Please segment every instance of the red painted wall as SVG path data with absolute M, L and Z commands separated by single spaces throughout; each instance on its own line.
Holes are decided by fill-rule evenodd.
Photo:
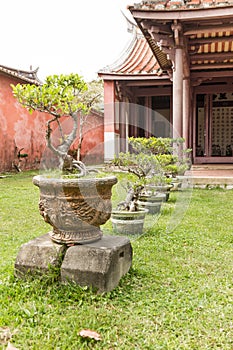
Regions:
M 15 168 L 11 165 L 15 162 L 18 162 L 17 155 L 19 149 L 23 148 L 22 153 L 27 153 L 29 157 L 22 159 L 21 165 L 25 169 L 29 169 L 38 168 L 41 155 L 45 146 L 45 125 L 47 116 L 38 112 L 34 112 L 31 114 L 17 102 L 12 93 L 12 89 L 10 84 L 16 84 L 20 82 L 16 78 L 0 74 L 0 171 L 10 171 Z
M 12 171 L 14 168 L 13 164 L 18 162 L 17 154 L 20 149 L 23 148 L 21 152 L 29 155 L 25 158 L 21 158 L 20 166 L 22 170 L 31 169 L 37 169 L 40 165 L 40 161 L 46 147 L 45 134 L 45 127 L 48 116 L 46 113 L 34 112 L 31 114 L 17 102 L 12 93 L 12 89 L 10 84 L 16 84 L 21 82 L 16 78 L 6 75 L 0 73 L 0 172 Z M 104 121 L 103 117 L 97 114 L 91 114 L 89 122 L 84 129 L 84 137 L 82 151 L 81 153 L 83 158 L 91 162 L 91 159 L 95 160 L 95 164 L 103 161 L 103 135 Z M 89 157 L 85 156 L 89 154 Z
M 86 120 L 83 130 L 83 138 L 81 150 L 81 160 L 86 164 L 103 164 L 104 160 L 104 119 L 103 115 L 95 111 L 91 111 Z M 77 139 L 72 145 L 71 149 L 77 149 L 78 143 Z

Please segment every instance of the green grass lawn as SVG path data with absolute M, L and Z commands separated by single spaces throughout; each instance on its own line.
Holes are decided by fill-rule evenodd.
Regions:
M 154 218 L 148 216 L 145 226 L 145 233 L 139 238 L 131 240 L 134 254 L 131 271 L 121 280 L 117 289 L 103 295 L 98 295 L 86 288 L 81 288 L 75 285 L 60 285 L 52 275 L 40 280 L 22 281 L 14 278 L 14 262 L 20 246 L 31 239 L 48 232 L 49 226 L 45 224 L 38 211 L 39 189 L 32 184 L 32 172 L 0 178 L 0 349 L 6 349 L 8 341 L 20 350 L 51 350 L 109 349 L 188 350 L 233 350 L 233 230 L 232 226 L 233 208 L 233 191 L 216 189 L 206 190 L 193 190 L 191 195 L 171 193 L 169 201 L 162 206 L 161 216 Z M 102 336 L 100 341 L 84 339 L 78 335 L 81 329 L 90 329 L 97 332 Z M 109 221 L 103 228 L 104 233 L 111 234 L 111 226 Z M 183 212 L 181 207 L 183 203 L 187 206 Z M 116 200 L 115 188 L 112 200 Z M 175 203 L 179 204 L 178 211 L 173 214 L 177 207 Z

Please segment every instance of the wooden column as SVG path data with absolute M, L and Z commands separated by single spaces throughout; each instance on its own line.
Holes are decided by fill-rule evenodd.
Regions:
M 185 139 L 185 143 L 184 144 L 186 148 L 188 148 L 189 142 L 189 129 L 190 111 L 190 80 L 189 78 L 185 78 L 183 81 L 183 117 L 182 134 L 181 136 Z
M 183 51 L 181 47 L 176 47 L 175 50 L 175 66 L 173 70 L 173 136 L 174 138 L 181 137 L 183 134 L 182 126 L 183 106 Z
M 152 123 L 151 122 L 151 96 L 147 96 L 145 102 L 145 133 L 145 137 L 147 137 L 147 138 L 151 136 Z
M 128 146 L 129 128 L 129 103 L 125 101 L 121 101 L 119 105 L 120 117 L 120 147 L 119 151 L 122 152 L 127 152 L 128 150 Z
M 104 160 L 107 161 L 113 159 L 115 154 L 117 153 L 117 149 L 115 130 L 115 92 L 114 81 L 105 81 L 104 84 L 104 89 L 105 93 L 104 98 Z

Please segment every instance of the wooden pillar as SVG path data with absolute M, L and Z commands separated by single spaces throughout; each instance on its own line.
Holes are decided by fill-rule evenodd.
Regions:
M 181 136 L 185 139 L 185 144 L 184 142 L 185 148 L 188 148 L 189 146 L 189 129 L 190 111 L 190 81 L 189 77 L 188 77 L 183 80 L 183 122 L 182 131 L 183 131 Z
M 145 137 L 147 137 L 147 138 L 151 136 L 152 123 L 151 122 L 152 115 L 151 110 L 151 98 L 149 95 L 145 100 L 145 127 L 144 129 L 145 133 Z
M 176 47 L 175 50 L 175 66 L 173 70 L 173 136 L 174 138 L 181 137 L 183 133 L 182 127 L 183 105 L 183 51 L 181 47 Z
M 122 152 L 127 152 L 128 150 L 128 146 L 129 128 L 129 103 L 125 101 L 123 101 L 119 103 L 120 121 L 120 147 L 119 151 Z
M 126 106 L 126 107 L 124 111 L 125 115 L 125 152 L 128 152 L 129 150 L 128 142 L 129 134 L 129 103 L 128 103 L 124 105 Z
M 105 81 L 104 84 L 104 93 L 105 91 L 104 98 L 104 160 L 107 161 L 113 159 L 115 154 L 117 153 L 117 149 L 115 130 L 115 91 L 114 82 L 112 81 Z

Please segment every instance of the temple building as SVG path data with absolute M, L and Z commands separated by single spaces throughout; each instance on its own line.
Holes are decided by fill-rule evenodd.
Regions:
M 105 153 L 105 160 L 112 159 L 115 153 L 128 150 L 127 141 L 128 136 L 143 136 L 180 137 L 184 138 L 186 147 L 192 149 L 192 164 L 233 163 L 233 0 L 194 0 L 186 1 L 180 0 L 158 1 L 143 1 L 128 7 L 128 18 L 133 17 L 128 22 L 132 32 L 132 39 L 125 51 L 116 63 L 100 70 L 97 74 L 104 80 L 105 106 L 105 124 L 104 131 L 106 148 Z

